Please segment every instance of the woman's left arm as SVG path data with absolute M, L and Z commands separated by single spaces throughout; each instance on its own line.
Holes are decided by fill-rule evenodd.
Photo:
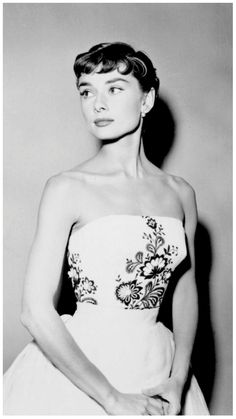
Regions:
M 175 378 L 183 385 L 184 385 L 188 375 L 189 367 L 196 331 L 198 316 L 198 302 L 195 275 L 195 260 L 194 241 L 197 223 L 197 212 L 195 194 L 192 188 L 188 185 L 184 185 L 181 195 L 185 214 L 185 229 L 189 259 L 190 261 L 189 268 L 178 281 L 173 298 L 173 327 L 174 339 L 176 347 L 171 373 L 171 377 Z
M 191 357 L 196 331 L 198 316 L 198 301 L 195 274 L 194 240 L 197 223 L 197 210 L 194 190 L 184 181 L 179 185 L 180 194 L 185 214 L 185 229 L 187 240 L 187 245 L 190 262 L 187 270 L 178 281 L 173 296 L 173 332 L 175 344 L 175 353 L 172 365 L 170 377 L 163 384 L 151 389 L 145 390 L 144 393 L 150 396 L 157 395 L 169 402 L 162 404 L 166 415 L 175 415 L 179 413 L 181 408 L 181 400 L 184 387 L 188 375 Z

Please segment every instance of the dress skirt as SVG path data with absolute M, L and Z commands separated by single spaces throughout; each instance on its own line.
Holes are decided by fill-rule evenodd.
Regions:
M 72 316 L 66 315 L 61 317 L 68 330 L 88 357 L 103 373 L 115 388 L 122 392 L 129 393 L 139 393 L 144 389 L 160 384 L 169 374 L 174 353 L 174 343 L 172 334 L 161 322 L 150 324 L 151 316 L 150 309 L 146 314 L 142 311 L 125 311 L 122 317 L 120 311 L 113 315 L 113 325 L 107 334 L 107 327 L 110 323 L 108 313 L 104 310 L 100 310 L 96 307 L 92 307 L 96 315 L 88 317 L 91 308 L 91 304 L 82 304 L 80 309 Z M 101 406 L 79 389 L 62 373 L 53 365 L 38 346 L 36 342 L 31 341 L 18 356 L 4 376 L 4 414 L 11 415 L 108 415 Z M 205 401 L 196 379 L 192 376 L 182 409 L 182 415 L 209 415 Z

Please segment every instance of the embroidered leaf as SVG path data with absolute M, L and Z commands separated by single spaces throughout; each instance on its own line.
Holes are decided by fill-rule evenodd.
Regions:
M 158 236 L 156 242 L 156 244 L 157 248 L 158 248 L 164 244 L 165 243 L 164 239 L 160 236 Z
M 164 249 L 164 253 L 167 255 L 171 255 L 170 248 L 169 244 L 166 249 L 165 247 Z
M 137 252 L 137 254 L 135 256 L 136 260 L 140 263 L 144 262 L 143 261 L 143 252 L 139 251 L 141 252 Z
M 147 244 L 146 249 L 152 253 L 155 254 L 155 248 L 152 244 L 148 243 L 150 244 Z
M 155 291 L 156 292 L 157 292 L 158 297 L 161 298 L 162 298 L 165 290 L 165 288 L 161 287 L 157 287 Z
M 144 297 L 146 297 L 151 291 L 153 287 L 151 280 L 145 287 L 145 293 Z
M 161 235 L 165 235 L 164 230 L 161 224 L 159 227 L 159 229 L 158 233 Z
M 137 262 L 133 262 L 132 261 L 128 262 L 126 266 L 126 270 L 128 273 L 132 273 L 135 269 L 137 265 Z
M 82 294 L 80 289 L 78 288 L 80 287 L 76 287 L 74 291 L 75 293 L 75 295 L 78 301 L 81 301 Z
M 161 287 L 154 285 L 154 287 L 151 281 L 145 286 L 145 294 L 141 301 L 144 307 L 147 308 L 153 308 L 157 306 L 160 300 L 163 296 L 165 289 L 164 287 Z

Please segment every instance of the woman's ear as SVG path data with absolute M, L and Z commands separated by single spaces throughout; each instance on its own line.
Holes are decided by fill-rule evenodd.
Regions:
M 143 100 L 141 111 L 142 116 L 144 116 L 153 108 L 155 101 L 155 89 L 152 87 L 148 93 L 145 93 Z

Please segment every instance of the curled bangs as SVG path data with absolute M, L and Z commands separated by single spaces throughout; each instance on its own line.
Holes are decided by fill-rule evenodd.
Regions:
M 93 72 L 106 73 L 117 69 L 120 73 L 125 75 L 131 73 L 135 73 L 139 74 L 144 77 L 147 73 L 147 68 L 143 61 L 138 58 L 131 56 L 123 56 L 123 57 L 116 52 L 104 53 L 106 52 L 103 48 L 103 51 L 88 52 L 88 53 L 77 55 L 74 66 L 74 71 L 78 79 L 82 73 L 89 74 Z
M 77 60 L 74 67 L 75 73 L 78 79 L 82 73 L 89 74 L 93 72 L 102 73 L 107 73 L 114 70 L 118 70 L 122 74 L 126 75 L 130 73 L 135 73 L 139 74 L 144 77 L 147 73 L 147 68 L 142 61 L 137 58 L 133 57 L 126 57 L 122 58 L 116 57 L 108 57 L 104 56 L 96 57 L 91 57 L 90 54 L 86 54 L 86 55 Z

